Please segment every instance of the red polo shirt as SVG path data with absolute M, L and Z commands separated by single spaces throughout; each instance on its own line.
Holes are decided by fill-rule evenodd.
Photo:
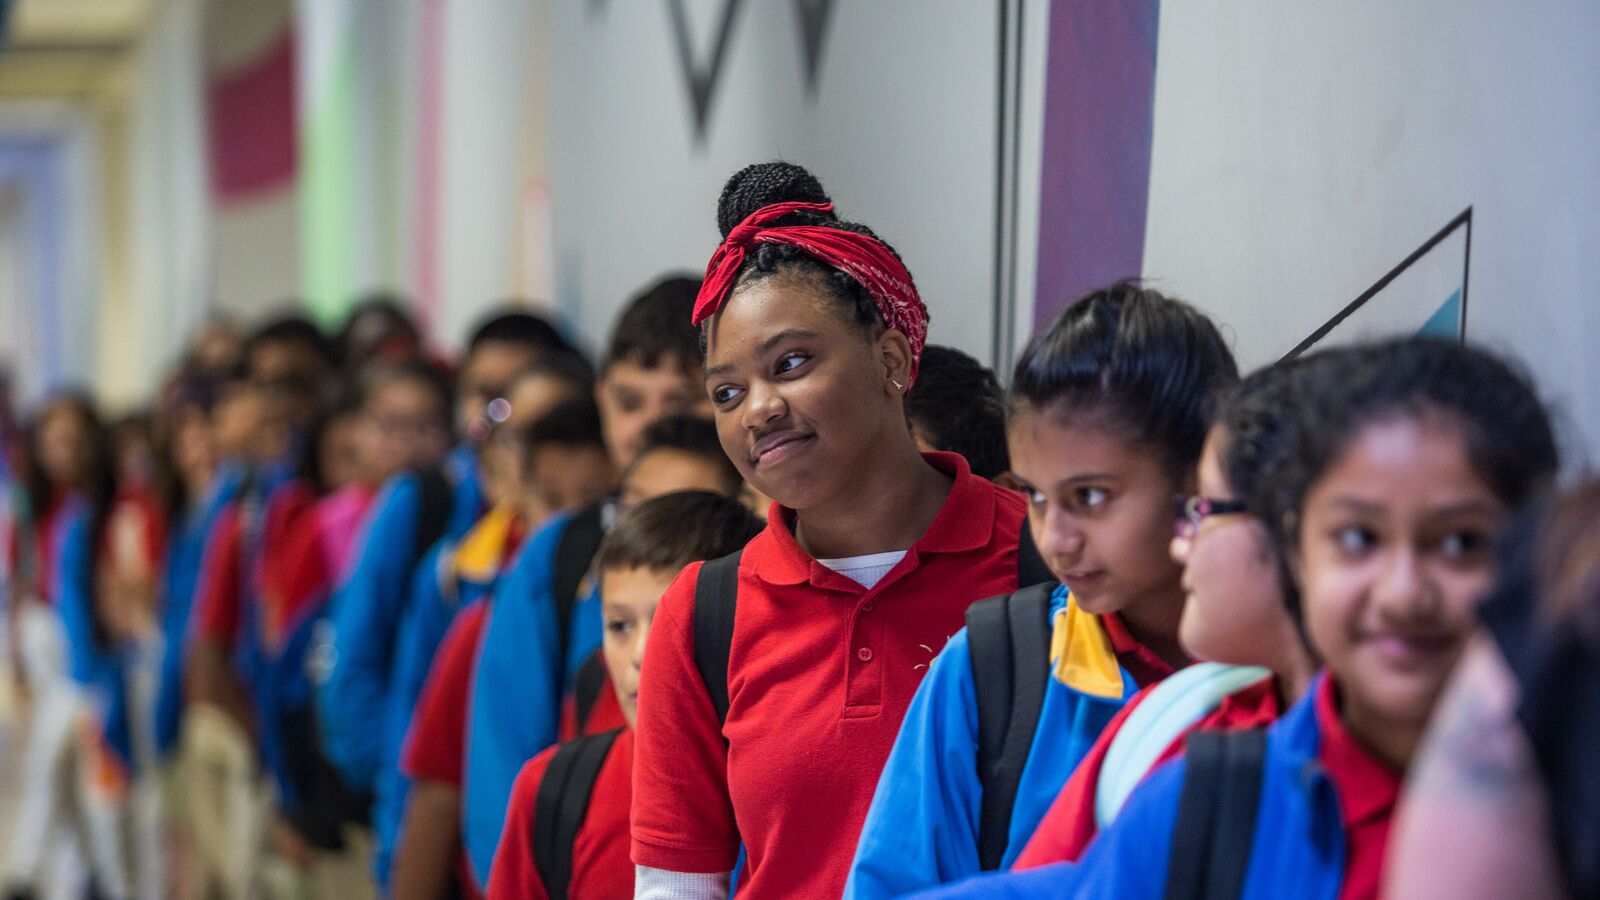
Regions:
M 479 599 L 458 612 L 441 643 L 414 711 L 402 755 L 402 771 L 409 779 L 441 782 L 459 789 L 464 785 L 465 742 L 472 677 L 487 619 L 488 603 Z M 465 849 L 458 839 L 453 866 L 462 895 L 470 900 L 482 896 L 465 855 Z
M 1118 662 L 1133 678 L 1136 684 L 1146 687 L 1156 684 L 1174 673 L 1175 669 L 1152 650 L 1136 640 L 1118 614 L 1103 614 L 1098 617 Z
M 470 604 L 456 615 L 440 645 L 415 708 L 402 757 L 402 770 L 410 779 L 443 782 L 458 787 L 464 783 L 465 735 L 473 670 L 487 621 L 488 605 L 480 600 Z
M 280 486 L 269 495 L 259 526 L 259 558 L 252 560 L 245 544 L 243 505 L 236 500 L 227 505 L 212 527 L 203 556 L 198 586 L 198 620 L 201 634 L 229 648 L 237 642 L 245 599 L 244 580 L 247 576 L 266 612 L 265 626 L 270 636 L 296 608 L 315 594 L 316 581 L 324 580 L 325 568 L 318 554 L 306 559 L 291 559 L 292 554 L 317 551 L 314 543 L 297 549 L 289 546 L 300 527 L 314 528 L 313 520 L 302 516 L 313 508 L 315 500 L 305 482 L 295 481 Z M 243 567 L 249 563 L 255 568 L 247 574 Z
M 1349 733 L 1339 713 L 1334 680 L 1331 676 L 1321 680 L 1314 700 L 1316 720 L 1321 737 L 1318 749 L 1318 758 L 1334 788 L 1339 804 L 1345 832 L 1346 854 L 1345 878 L 1340 889 L 1339 900 L 1367 900 L 1378 897 L 1386 848 L 1396 800 L 1402 778 Z
M 629 857 L 629 815 L 635 732 L 625 728 L 617 737 L 596 778 L 587 811 L 573 843 L 571 880 L 566 896 L 586 900 L 630 900 L 634 895 L 634 869 Z M 488 891 L 489 900 L 546 900 L 548 893 L 538 871 L 533 842 L 536 831 L 537 796 L 556 749 L 552 746 L 524 765 L 515 781 L 499 846 L 492 866 Z
M 315 614 L 326 600 L 335 576 L 322 536 L 319 503 L 304 483 L 294 489 L 293 499 L 273 505 L 274 514 L 268 518 L 259 572 L 260 588 L 257 600 L 260 610 L 258 625 L 260 636 L 275 657 L 308 615 Z
M 198 581 L 197 608 L 197 626 L 201 634 L 225 646 L 232 646 L 237 634 L 239 623 L 242 569 L 243 564 L 242 527 L 239 503 L 235 501 L 227 505 L 211 527 L 202 556 L 202 565 Z
M 1115 716 L 1077 767 L 1040 823 L 1035 833 L 1013 865 L 1013 869 L 1027 869 L 1058 862 L 1078 860 L 1097 834 L 1095 804 L 1101 771 L 1112 743 L 1126 720 L 1156 685 L 1152 684 L 1135 695 Z M 1182 753 L 1187 735 L 1197 730 L 1240 730 L 1266 726 L 1278 718 L 1281 710 L 1274 679 L 1266 679 L 1225 697 L 1219 706 L 1197 721 L 1162 753 L 1150 770 Z
M 1017 544 L 1025 513 L 1022 497 L 971 475 L 964 459 L 954 454 L 929 453 L 924 458 L 956 481 L 935 521 L 872 591 L 818 563 L 795 542 L 788 524 L 793 515 L 775 506 L 767 528 L 744 549 L 739 574 L 738 610 L 729 663 L 730 706 L 726 724 L 720 726 L 695 665 L 692 620 L 698 564 L 687 567 L 660 601 L 640 690 L 631 859 L 639 865 L 684 873 L 731 871 L 742 839 L 748 855 L 739 890 L 746 897 L 823 897 L 840 895 L 872 795 L 909 703 L 931 659 L 963 625 L 965 611 L 973 601 L 1017 589 Z

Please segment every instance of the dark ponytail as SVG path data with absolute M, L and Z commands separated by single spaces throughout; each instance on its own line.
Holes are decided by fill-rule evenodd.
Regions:
M 1077 299 L 1031 340 L 1015 368 L 1011 390 L 1012 408 L 1055 413 L 1069 420 L 1106 422 L 1161 455 L 1175 475 L 1186 473 L 1198 462 L 1217 394 L 1237 381 L 1237 368 L 1233 357 L 1211 319 L 1187 304 L 1130 281 L 1122 281 Z

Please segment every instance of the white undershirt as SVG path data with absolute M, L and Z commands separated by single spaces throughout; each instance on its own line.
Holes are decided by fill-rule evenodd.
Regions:
M 817 562 L 831 570 L 852 579 L 870 591 L 906 556 L 907 551 L 901 550 L 834 559 L 818 559 Z
M 726 900 L 729 896 L 731 873 L 682 873 L 636 865 L 636 875 L 634 895 L 635 900 Z

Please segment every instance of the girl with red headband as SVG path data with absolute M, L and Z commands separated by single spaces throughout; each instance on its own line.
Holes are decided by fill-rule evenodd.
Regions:
M 927 312 L 899 256 L 865 227 L 839 220 L 816 178 L 798 166 L 772 162 L 748 167 L 728 180 L 717 209 L 724 242 L 713 257 L 694 312 L 706 345 L 706 384 L 723 448 L 754 488 L 775 499 L 767 528 L 735 556 L 686 568 L 661 600 L 639 700 L 631 856 L 639 868 L 636 897 L 724 897 L 743 846 L 738 892 L 747 897 L 838 896 L 881 768 L 917 684 L 974 599 L 1016 590 L 1023 570 L 1018 538 L 1026 527 L 1022 498 L 973 475 L 959 455 L 918 452 L 903 410 L 927 333 Z

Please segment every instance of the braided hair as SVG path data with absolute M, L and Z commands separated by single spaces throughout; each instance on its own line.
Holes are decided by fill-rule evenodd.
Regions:
M 803 249 L 792 245 L 762 243 L 750 248 L 739 271 L 735 291 L 782 274 L 798 274 L 812 279 L 829 298 L 841 305 L 851 321 L 870 339 L 887 327 L 876 303 L 866 288 L 852 276 L 816 258 Z M 804 167 L 780 160 L 749 165 L 732 175 L 723 188 L 717 206 L 717 223 L 723 239 L 748 216 L 765 207 L 782 202 L 832 203 L 818 178 Z M 900 260 L 898 253 L 865 225 L 844 221 L 832 212 L 797 211 L 774 222 L 776 226 L 817 225 L 849 231 L 875 238 Z

